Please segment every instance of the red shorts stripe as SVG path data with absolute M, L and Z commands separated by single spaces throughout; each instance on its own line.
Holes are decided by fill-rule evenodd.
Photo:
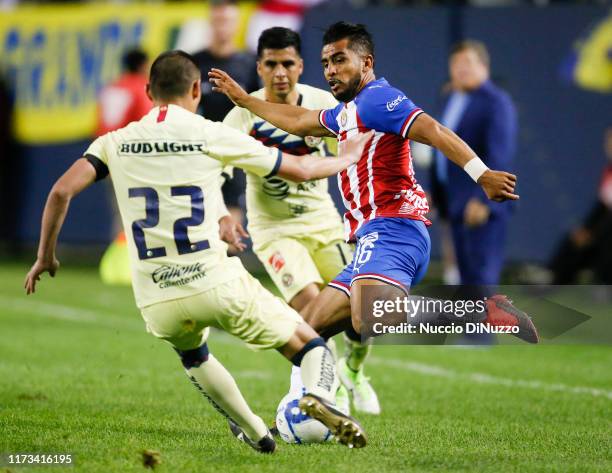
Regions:
M 342 292 L 349 297 L 350 297 L 350 287 L 340 282 L 334 280 L 334 281 L 329 282 L 328 285 L 329 286 Z

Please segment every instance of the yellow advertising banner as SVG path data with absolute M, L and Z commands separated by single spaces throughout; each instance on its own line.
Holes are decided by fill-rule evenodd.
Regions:
M 96 97 L 101 88 L 120 75 L 121 57 L 127 48 L 138 45 L 153 56 L 174 46 L 174 41 L 181 27 L 185 22 L 200 18 L 204 20 L 208 14 L 207 3 L 187 2 L 183 3 L 139 4 L 108 4 L 20 7 L 13 11 L 0 15 L 0 67 L 7 75 L 15 90 L 15 108 L 14 131 L 18 140 L 25 143 L 53 143 L 71 141 L 91 136 L 96 124 Z M 252 4 L 241 5 L 242 13 L 241 43 Z

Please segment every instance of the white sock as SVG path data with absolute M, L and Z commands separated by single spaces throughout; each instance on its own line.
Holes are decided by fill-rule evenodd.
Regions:
M 335 341 L 333 338 L 329 338 L 326 343 L 332 354 L 335 360 L 337 360 L 338 359 L 337 348 Z
M 298 396 L 302 396 L 305 389 L 303 381 L 302 382 L 301 368 L 297 366 L 292 365 L 290 380 L 290 385 L 289 392 Z M 334 359 L 337 359 L 336 345 L 333 339 L 330 338 L 327 342 L 327 345 L 330 350 L 332 354 Z
M 232 376 L 218 360 L 210 354 L 207 360 L 198 367 L 193 367 L 186 371 L 193 384 L 211 403 L 216 410 L 226 417 L 230 418 L 239 425 L 251 440 L 257 441 L 267 434 L 267 428 L 263 420 L 252 412 Z
M 302 380 L 301 371 L 300 367 L 292 365 L 289 393 L 295 394 L 299 397 L 301 397 L 303 393 L 304 389 L 304 385 Z
M 331 352 L 327 347 L 320 346 L 316 346 L 305 354 L 301 363 L 301 375 L 303 383 L 307 393 L 313 394 L 335 404 L 335 398 L 339 383 L 338 377 L 336 371 L 335 361 Z

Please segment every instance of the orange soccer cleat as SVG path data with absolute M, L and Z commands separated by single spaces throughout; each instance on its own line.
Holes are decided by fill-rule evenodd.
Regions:
M 492 326 L 497 327 L 503 326 L 508 327 L 513 327 L 518 326 L 518 332 L 511 332 L 517 337 L 529 343 L 539 343 L 539 337 L 538 332 L 530 317 L 524 312 L 515 307 L 507 296 L 501 295 L 495 295 L 487 299 L 486 303 L 487 307 L 487 315 L 485 322 Z

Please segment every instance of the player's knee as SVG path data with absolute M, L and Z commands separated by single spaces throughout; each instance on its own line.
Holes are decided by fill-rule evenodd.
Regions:
M 300 366 L 304 357 L 308 352 L 317 347 L 322 347 L 327 350 L 329 350 L 325 341 L 322 337 L 317 337 L 310 340 L 292 357 L 290 361 L 296 366 Z
M 180 350 L 175 347 L 175 351 L 179 354 L 182 363 L 184 367 L 188 370 L 195 367 L 199 367 L 203 363 L 207 361 L 210 355 L 207 343 L 203 343 L 200 347 L 190 350 Z

